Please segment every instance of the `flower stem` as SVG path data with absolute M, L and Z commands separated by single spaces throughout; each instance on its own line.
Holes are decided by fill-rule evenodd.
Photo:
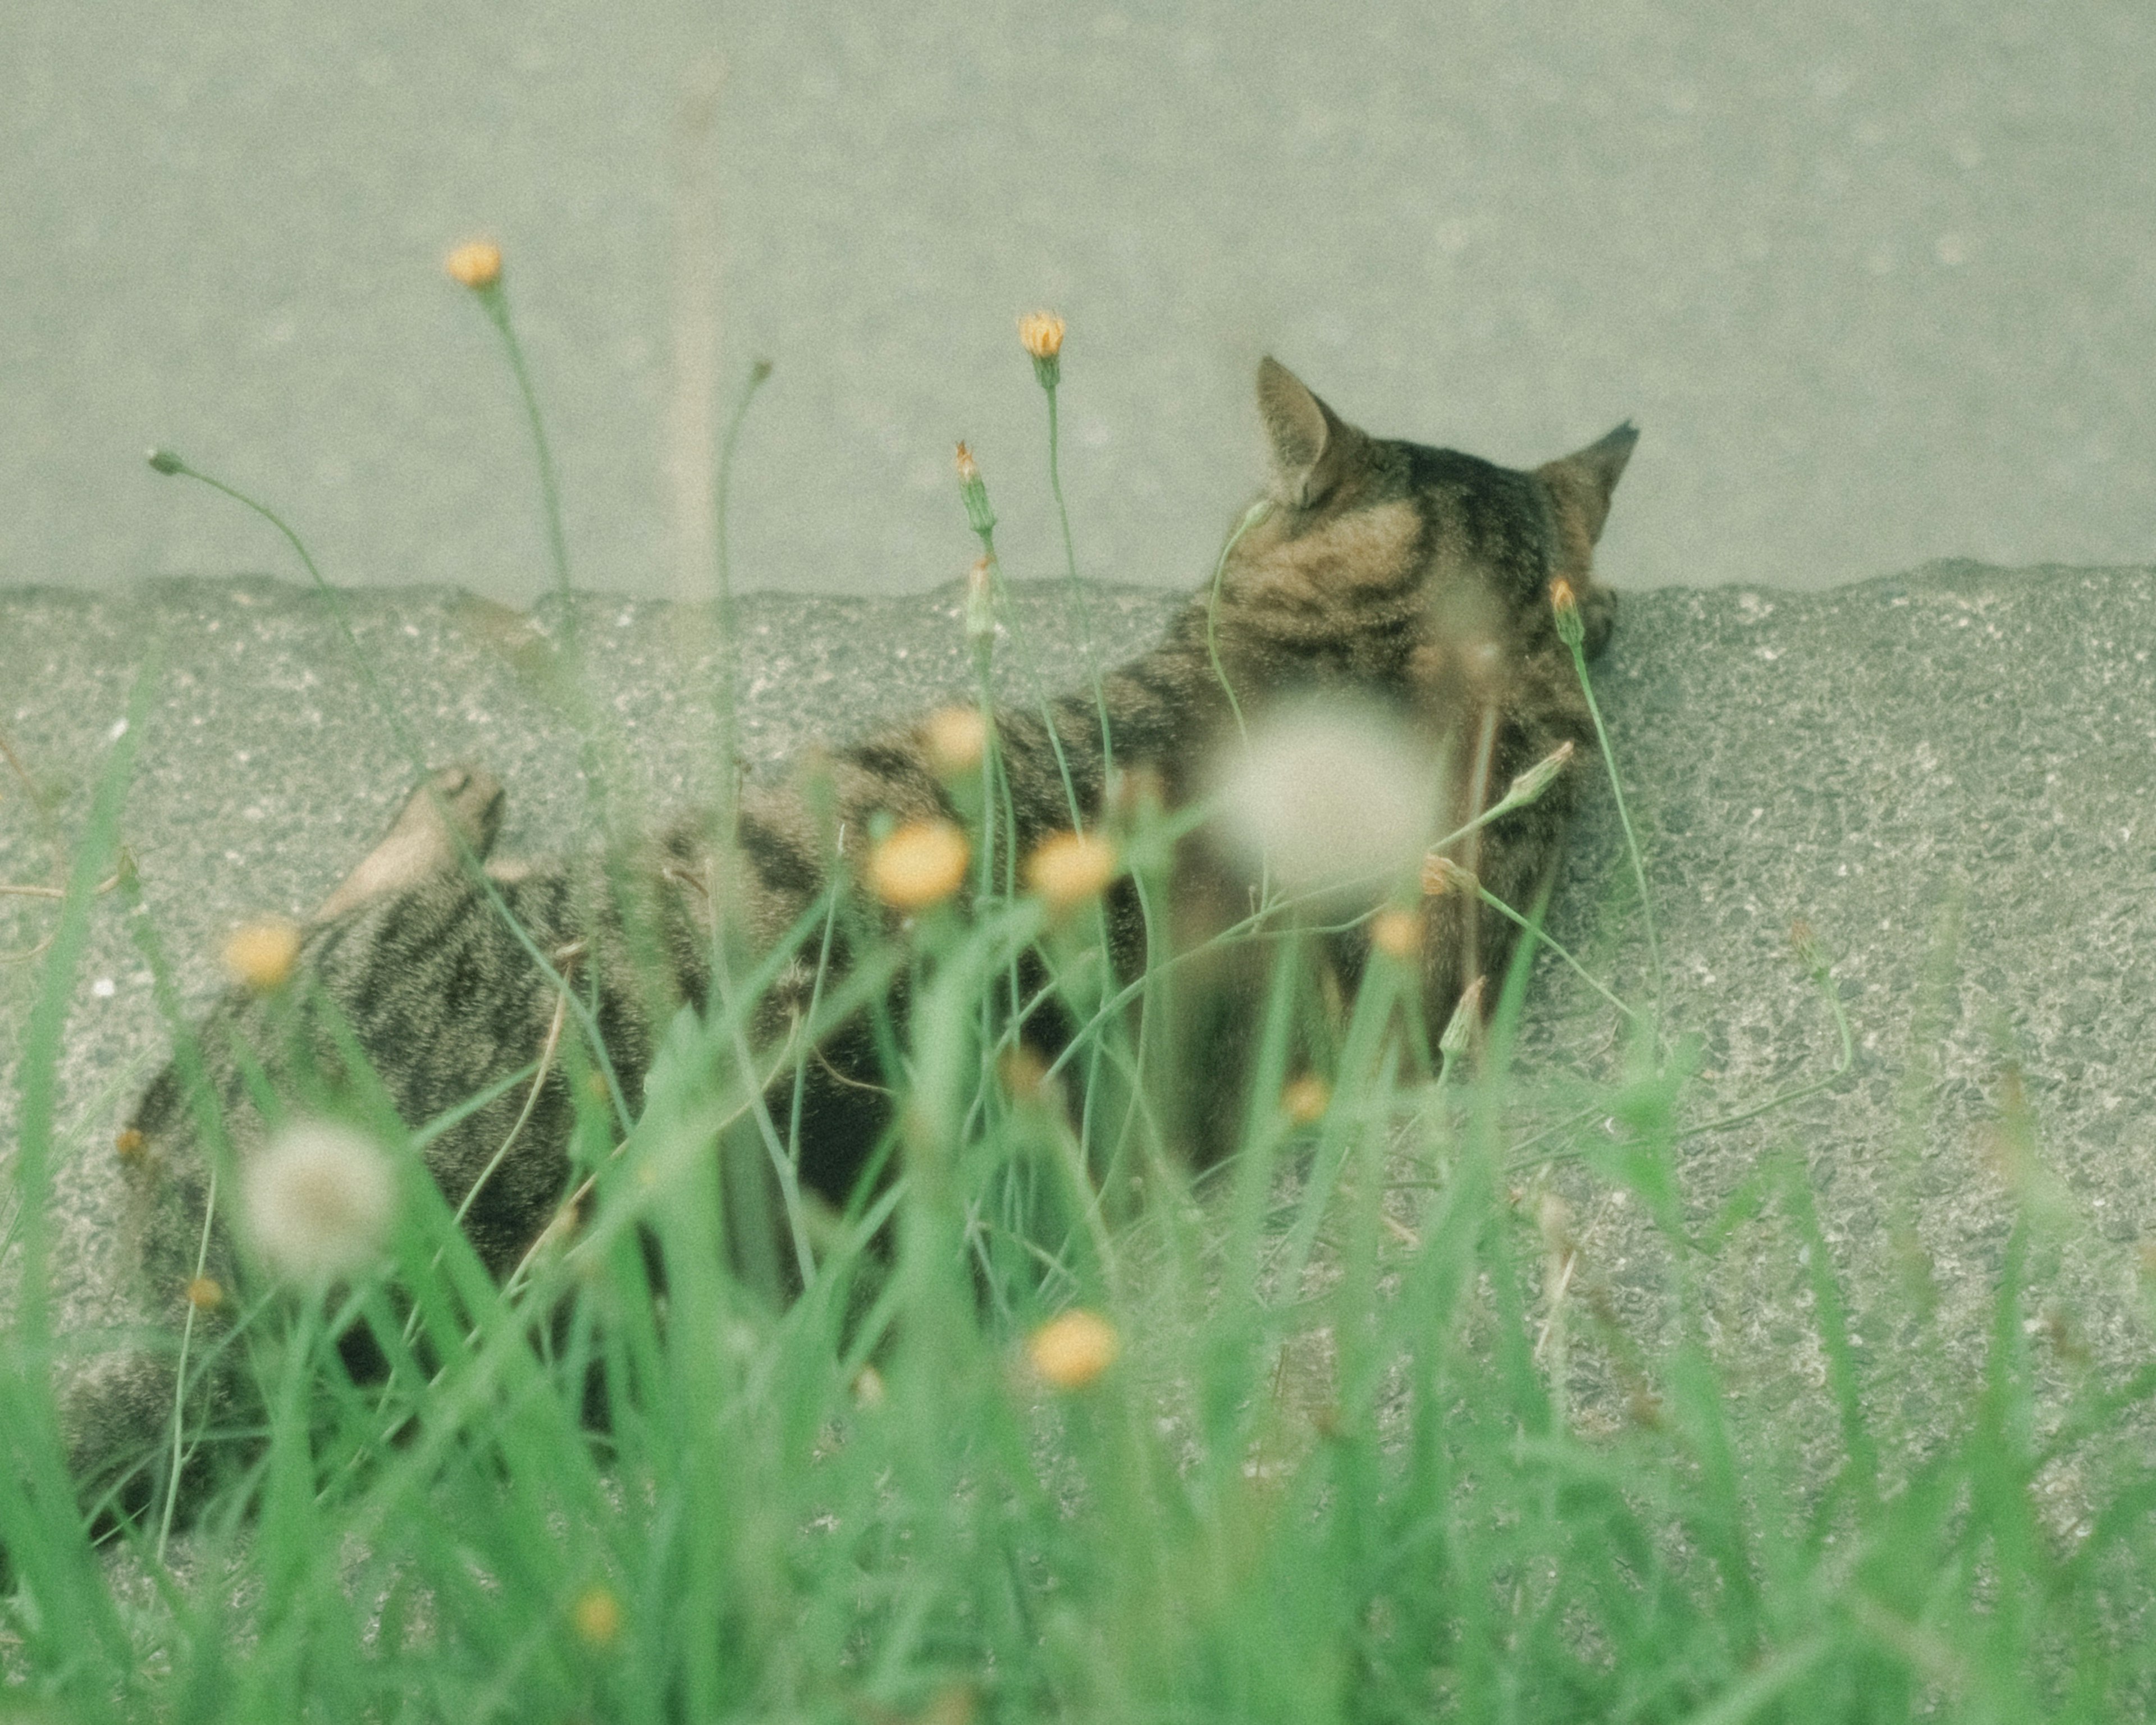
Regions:
M 570 577 L 557 475 L 539 405 L 522 351 L 511 321 L 506 294 L 497 282 L 477 291 L 480 304 L 501 336 L 512 372 L 519 388 L 533 441 L 550 549 L 556 581 L 565 603 L 565 629 L 573 632 Z
M 1043 375 L 1042 384 L 1047 403 L 1050 480 L 1058 511 L 1073 605 L 1079 627 L 1081 643 L 1091 679 L 1101 733 L 1104 783 L 1113 766 L 1111 728 L 1105 698 L 1104 682 L 1086 596 L 1075 561 L 1075 545 L 1060 478 L 1057 382 Z
M 1570 639 L 1568 644 L 1590 715 L 1625 839 L 1628 856 L 1640 896 L 1644 930 L 1647 943 L 1658 1024 L 1665 1017 L 1663 970 L 1653 911 L 1640 850 L 1629 812 L 1605 728 L 1594 691 L 1581 640 Z

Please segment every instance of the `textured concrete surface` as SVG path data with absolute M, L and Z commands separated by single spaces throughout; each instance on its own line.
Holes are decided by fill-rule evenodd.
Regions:
M 1828 1015 L 1789 952 L 1793 918 L 1815 927 L 1858 1043 L 1854 1066 L 1826 1092 L 1687 1147 L 1683 1173 L 1700 1218 L 1772 1153 L 1795 1151 L 1810 1167 L 1834 1251 L 1857 1276 L 1859 1326 L 1892 1319 L 1897 1225 L 1922 1239 L 1939 1292 L 1938 1372 L 1966 1384 L 2013 1213 L 1999 1126 L 2015 1067 L 2035 1122 L 2042 1177 L 2030 1187 L 2060 1373 L 2112 1372 L 2151 1348 L 2139 1250 L 2156 1232 L 2156 1007 L 2146 983 L 2156 924 L 2156 571 L 1953 565 L 1817 594 L 1670 589 L 1629 598 L 1599 686 L 1647 853 L 1675 1027 L 1696 1039 L 1704 1079 L 1687 1106 L 1696 1124 L 1830 1069 L 1835 1045 Z M 207 998 L 222 932 L 250 913 L 304 911 L 373 840 L 411 777 L 319 595 L 254 578 L 155 584 L 120 598 L 51 589 L 0 589 L 0 727 L 40 787 L 59 846 L 77 829 L 132 680 L 153 648 L 162 662 L 124 824 L 155 922 L 192 1002 Z M 584 819 L 570 733 L 517 667 L 530 622 L 448 589 L 344 595 L 383 688 L 430 759 L 484 758 L 511 787 L 506 850 L 556 849 Z M 958 594 L 949 588 L 917 600 L 752 595 L 742 608 L 744 748 L 763 762 L 963 685 Z M 167 1047 L 141 958 L 110 901 L 98 912 L 68 1032 L 61 1119 L 77 1131 L 63 1180 L 62 1294 L 74 1319 L 97 1310 L 97 1242 L 112 1222 L 110 1137 L 126 1095 Z M 712 642 L 697 613 L 664 603 L 594 598 L 581 612 L 594 688 L 623 740 L 636 795 L 659 809 L 691 796 L 708 764 Z M 1651 994 L 1610 799 L 1592 796 L 1553 927 L 1633 999 Z M 1819 1367 L 1793 1252 L 1738 1242 L 1716 1270 L 1725 1327 L 1794 1396 Z M 1529 1112 L 1562 1113 L 1576 1074 L 1609 1075 L 1622 1064 L 1616 1015 L 1547 961 L 1530 998 L 1524 1047 Z M 1591 1271 L 1635 1306 L 1650 1298 L 1661 1264 L 1632 1208 L 1568 1175 Z M 0 789 L 0 881 L 52 879 L 53 849 L 13 776 Z M 1096 634 L 1111 657 L 1144 645 L 1173 603 L 1155 592 L 1096 592 Z M 1019 614 L 1029 650 L 1066 681 L 1081 660 L 1059 588 L 1031 593 Z M 0 968 L 0 1145 L 13 1146 L 13 1065 L 36 968 Z M 47 904 L 0 897 L 0 949 L 26 947 L 51 922 Z
M 1209 554 L 1248 483 L 1251 365 L 1271 350 L 1363 424 L 1520 464 L 1557 455 L 1635 413 L 1647 430 L 1603 557 L 1616 582 L 1825 585 L 1957 554 L 2006 562 L 2147 561 L 2156 530 L 2156 13 L 2143 1 L 1794 0 L 1768 8 L 1647 0 L 1040 3 L 1036 0 L 816 0 L 721 8 L 702 0 L 336 7 L 265 0 L 0 6 L 0 583 L 90 585 L 260 566 L 275 549 L 258 521 L 141 471 L 141 449 L 159 442 L 287 509 L 344 583 L 453 583 L 526 604 L 547 582 L 524 427 L 490 331 L 439 273 L 443 251 L 475 229 L 498 236 L 561 463 L 579 583 L 642 594 L 676 592 L 666 470 L 758 355 L 778 362 L 742 450 L 738 547 L 745 580 L 799 590 L 920 592 L 955 575 L 948 444 L 973 438 L 1019 547 L 1049 546 L 1038 400 L 1012 319 L 1045 301 L 1070 318 L 1065 454 L 1081 557 L 1098 578 L 1178 584 Z M 717 59 L 728 69 L 694 213 L 676 207 L 684 92 Z
M 1634 796 L 1661 930 L 1673 1024 L 1697 1040 L 1703 1081 L 1685 1117 L 1702 1124 L 1832 1070 L 1836 1037 L 1819 993 L 1801 978 L 1789 933 L 1797 918 L 1815 929 L 1856 1041 L 1852 1068 L 1823 1093 L 1686 1147 L 1681 1170 L 1696 1222 L 1772 1154 L 1803 1158 L 1871 1360 L 1894 1360 L 1888 1402 L 1923 1430 L 1949 1409 L 1966 1411 L 2015 1216 L 2026 1213 L 2040 1289 L 2027 1307 L 2039 1364 L 2059 1390 L 2148 1362 L 2155 1347 L 2156 1001 L 2146 983 L 2156 927 L 2156 570 L 1944 565 L 1821 593 L 1668 591 L 1631 597 L 1601 681 L 1615 751 Z M 1795 1237 L 1738 1240 L 1707 1277 L 1716 1319 L 1766 1395 L 1825 1438 L 1827 1410 Z M 1595 950 L 1597 920 L 1627 931 L 1599 968 L 1635 1001 L 1650 998 L 1635 923 L 1595 910 L 1635 902 L 1611 809 L 1601 803 L 1574 848 L 1555 927 Z M 1524 1038 L 1530 1065 L 1543 1074 L 1619 1067 L 1613 1013 L 1564 973 L 1544 964 Z M 1587 1267 L 1646 1299 L 1661 1271 L 1639 1217 L 1602 1195 L 1581 1219 Z M 1903 1296 L 1920 1263 L 1938 1305 L 1928 1328 Z M 2025 1170 L 2014 1137 L 2017 1090 L 2034 1128 L 2034 1168 Z

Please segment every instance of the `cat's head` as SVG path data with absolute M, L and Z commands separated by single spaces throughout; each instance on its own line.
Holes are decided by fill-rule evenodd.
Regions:
M 1589 446 L 1532 470 L 1510 470 L 1459 452 L 1372 436 L 1346 423 L 1289 371 L 1268 357 L 1259 366 L 1256 395 L 1275 468 L 1269 511 L 1243 535 L 1229 562 L 1227 590 L 1243 614 L 1277 642 L 1306 633 L 1313 648 L 1329 634 L 1342 647 L 1362 634 L 1450 643 L 1485 636 L 1512 652 L 1553 644 L 1552 584 L 1565 580 L 1579 603 L 1591 654 L 1608 636 L 1614 597 L 1593 583 L 1592 553 L 1638 434 L 1628 422 Z

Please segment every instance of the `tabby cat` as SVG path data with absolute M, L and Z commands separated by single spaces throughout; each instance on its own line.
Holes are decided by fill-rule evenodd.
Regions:
M 1019 854 L 1070 824 L 1071 790 L 1091 821 L 1111 792 L 1096 699 L 1106 703 L 1116 772 L 1146 774 L 1169 809 L 1208 793 L 1207 765 L 1224 740 L 1288 701 L 1337 695 L 1383 709 L 1457 764 L 1441 814 L 1466 820 L 1522 769 L 1594 734 L 1580 689 L 1553 620 L 1553 583 L 1570 584 L 1592 653 L 1608 638 L 1614 598 L 1591 580 L 1591 553 L 1636 435 L 1630 426 L 1532 472 L 1357 430 L 1270 357 L 1259 367 L 1257 400 L 1276 467 L 1269 506 L 1249 517 L 1218 572 L 1151 651 L 1045 709 L 996 715 Z M 588 1001 L 630 1111 L 638 1107 L 656 1032 L 680 1001 L 701 1004 L 711 983 L 711 821 L 687 817 L 630 858 L 480 868 L 501 819 L 502 788 L 480 769 L 437 773 L 306 927 L 297 960 L 305 988 L 229 993 L 143 1097 L 122 1137 L 140 1213 L 135 1278 L 151 1322 L 177 1325 L 202 1251 L 212 1132 L 220 1112 L 243 1165 L 264 1137 L 240 1050 L 291 1045 L 291 1014 L 331 1001 L 405 1122 L 427 1122 L 508 1079 L 563 1039 L 560 992 L 539 954 Z M 957 818 L 925 721 L 889 729 L 822 760 L 814 795 L 798 781 L 744 786 L 738 800 L 732 924 L 752 947 L 770 948 L 822 891 L 834 865 L 859 870 L 873 834 L 896 822 Z M 556 1057 L 539 1086 L 514 1083 L 428 1144 L 426 1162 L 491 1272 L 506 1275 L 558 1211 L 569 1182 L 576 1062 Z M 887 1104 L 870 1036 L 858 1027 L 824 1045 L 800 1104 L 803 1186 L 843 1204 L 879 1134 Z M 172 1417 L 170 1364 L 133 1353 L 98 1361 L 65 1401 L 76 1476 L 88 1486 L 157 1449 Z M 1255 985 L 1229 968 L 1188 1009 L 1183 1070 L 1212 1075 L 1189 1147 L 1201 1159 L 1232 1143 L 1237 1054 L 1252 1036 Z M 1501 899 L 1525 904 L 1549 877 L 1576 795 L 1576 769 L 1455 854 Z M 1420 938 L 1425 1022 L 1443 1025 L 1471 978 L 1502 967 L 1512 925 L 1458 893 L 1430 900 Z M 1170 937 L 1186 949 L 1250 910 L 1250 865 L 1207 828 L 1177 850 Z M 1142 957 L 1142 927 L 1127 881 L 1108 900 L 1110 942 L 1127 970 Z M 769 1029 L 806 999 L 803 966 L 762 1007 Z M 1352 988 L 1367 935 L 1333 936 L 1335 967 Z M 228 1281 L 232 1250 L 220 1227 L 213 1233 L 208 1270 Z M 306 1030 L 325 1067 L 341 1058 L 328 1028 Z

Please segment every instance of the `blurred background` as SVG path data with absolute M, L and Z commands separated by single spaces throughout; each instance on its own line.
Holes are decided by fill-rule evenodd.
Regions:
M 951 579 L 973 553 L 949 464 L 958 436 L 979 454 L 1014 575 L 1058 572 L 1039 395 L 1014 320 L 1036 305 L 1065 315 L 1064 462 L 1081 567 L 1107 580 L 1193 585 L 1262 473 L 1250 377 L 1268 351 L 1367 428 L 1532 465 L 1637 416 L 1645 434 L 1604 542 L 1604 572 L 1620 584 L 1831 584 L 1943 556 L 2099 562 L 2156 560 L 2156 14 L 2143 0 L 1795 0 L 1768 8 L 1629 1 L 1023 5 L 997 0 L 798 0 L 766 8 L 646 0 L 574 4 L 21 0 L 0 13 L 0 583 L 114 588 L 144 575 L 298 570 L 261 522 L 141 461 L 156 442 L 283 508 L 339 583 L 453 583 L 524 604 L 550 579 L 526 426 L 491 329 L 439 264 L 459 239 L 495 238 L 561 469 L 575 580 L 629 593 L 693 593 L 706 578 L 711 446 L 752 360 L 776 362 L 740 446 L 732 545 L 742 585 L 899 593 Z

